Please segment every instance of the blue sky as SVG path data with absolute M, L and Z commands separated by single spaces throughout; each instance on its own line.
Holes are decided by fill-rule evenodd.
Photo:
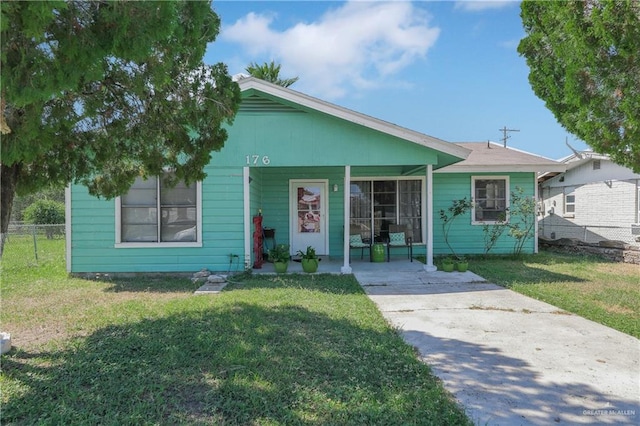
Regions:
M 213 8 L 222 20 L 222 29 L 216 41 L 210 45 L 205 56 L 206 63 L 225 62 L 231 74 L 242 73 L 250 62 L 264 63 L 272 60 L 282 65 L 281 76 L 301 78 L 291 88 L 356 111 L 451 142 L 487 141 L 501 142 L 503 126 L 520 131 L 511 133 L 508 146 L 555 159 L 571 154 L 564 138 L 577 149 L 587 149 L 586 145 L 564 130 L 533 92 L 528 82 L 528 68 L 524 59 L 517 54 L 517 44 L 524 35 L 521 23 L 519 1 L 419 1 L 368 2 L 290 1 L 214 1 Z

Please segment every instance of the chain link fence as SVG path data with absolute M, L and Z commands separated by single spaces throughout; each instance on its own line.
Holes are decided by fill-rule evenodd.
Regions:
M 33 253 L 35 260 L 38 260 L 38 246 L 43 244 L 43 242 L 53 240 L 65 240 L 65 224 L 41 225 L 29 224 L 21 222 L 13 222 L 9 224 L 7 235 L 5 235 L 5 250 L 13 244 L 18 242 L 25 244 L 27 241 L 33 245 Z
M 632 225 L 625 227 L 594 225 L 563 224 L 539 222 L 539 235 L 546 238 L 554 240 L 561 238 L 573 238 L 588 243 L 598 243 L 604 240 L 611 240 L 622 241 L 629 245 L 640 246 L 640 226 Z

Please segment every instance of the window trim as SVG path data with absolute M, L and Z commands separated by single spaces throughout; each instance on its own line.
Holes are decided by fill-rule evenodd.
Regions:
M 121 214 L 122 210 L 121 200 L 121 196 L 116 197 L 115 202 L 115 248 L 171 248 L 194 247 L 203 247 L 202 238 L 202 182 L 197 180 L 196 185 L 196 241 L 192 242 L 121 242 L 121 229 L 122 221 Z
M 637 213 L 637 219 L 636 223 L 640 223 L 640 180 L 638 180 L 637 183 L 637 197 L 636 201 Z
M 572 186 L 570 187 L 563 187 L 563 218 L 575 218 L 576 206 L 577 197 L 575 192 L 576 188 Z M 567 197 L 573 195 L 574 199 L 572 203 L 567 202 Z M 572 204 L 573 208 L 573 212 L 567 212 L 567 206 Z
M 471 211 L 471 225 L 488 225 L 504 223 L 504 224 L 509 223 L 510 219 L 510 215 L 509 213 L 511 192 L 510 189 L 510 175 L 475 175 L 471 177 L 471 200 L 473 201 Z M 502 222 L 495 220 L 486 220 L 480 221 L 476 220 L 476 208 L 475 197 L 476 181 L 479 180 L 505 180 L 505 207 L 506 213 L 504 222 Z
M 350 178 L 350 182 L 358 181 L 380 181 L 395 180 L 393 181 L 411 180 L 420 181 L 421 199 L 421 227 L 422 231 L 421 234 L 422 242 L 415 242 L 411 245 L 425 245 L 427 240 L 427 231 L 426 227 L 427 223 L 427 215 L 432 213 L 427 212 L 426 187 L 426 176 L 416 175 L 418 176 L 356 176 L 352 175 Z M 399 217 L 399 204 L 396 204 L 396 217 Z M 396 196 L 398 196 L 397 187 L 396 189 Z M 373 215 L 371 219 L 373 220 Z

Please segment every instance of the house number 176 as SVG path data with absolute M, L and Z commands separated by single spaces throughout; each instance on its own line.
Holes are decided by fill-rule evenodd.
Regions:
M 260 162 L 264 165 L 268 165 L 270 164 L 270 160 L 268 156 L 263 156 L 257 155 L 253 154 L 255 155 L 246 155 L 246 164 L 249 165 L 256 165 L 260 163 Z

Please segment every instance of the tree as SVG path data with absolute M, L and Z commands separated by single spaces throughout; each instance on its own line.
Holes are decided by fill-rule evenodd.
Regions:
M 27 207 L 24 212 L 24 218 L 26 223 L 37 225 L 60 225 L 65 223 L 65 206 L 63 203 L 47 199 L 39 199 Z M 51 239 L 56 233 L 60 233 L 60 227 L 45 227 L 45 232 L 48 239 Z
M 519 44 L 518 51 L 525 58 L 530 69 L 529 80 L 536 95 L 543 100 L 561 125 L 587 143 L 597 152 L 610 155 L 613 161 L 631 168 L 636 172 L 640 172 L 640 5 L 637 0 L 583 0 L 555 2 L 524 1 L 521 5 L 521 16 L 526 34 Z
M 535 235 L 534 227 L 536 222 L 536 201 L 534 197 L 529 197 L 525 196 L 524 191 L 521 187 L 516 187 L 516 190 L 511 192 L 511 200 L 509 210 L 509 214 L 511 218 L 508 224 L 509 231 L 508 234 L 515 239 L 514 246 L 514 256 L 519 256 L 522 252 L 525 243 Z
M 439 215 L 442 222 L 443 237 L 446 244 L 455 258 L 459 260 L 461 259 L 456 253 L 449 241 L 449 234 L 453 221 L 459 216 L 464 214 L 473 208 L 473 201 L 469 201 L 466 197 L 462 199 L 452 201 L 452 205 L 446 210 L 442 209 L 439 211 Z
M 273 60 L 269 63 L 265 63 L 259 66 L 257 63 L 251 63 L 245 70 L 252 76 L 284 87 L 288 87 L 298 81 L 299 77 L 296 77 L 284 79 L 280 79 L 280 73 L 281 65 L 276 65 Z
M 24 218 L 26 223 L 33 224 L 65 224 L 65 204 L 52 200 L 44 199 L 36 200 L 36 201 L 26 208 L 24 212 Z
M 495 223 L 483 225 L 484 245 L 484 253 L 485 255 L 489 254 L 490 250 L 493 248 L 508 226 L 505 213 L 500 213 Z
M 208 2 L 154 2 L 76 1 L 71 0 L 44 2 L 1 2 L 1 103 L 1 221 L 2 243 L 6 234 L 15 193 L 27 194 L 49 185 L 61 187 L 73 182 L 86 185 L 92 195 L 111 198 L 126 192 L 137 176 L 159 175 L 163 170 L 172 169 L 176 180 L 184 180 L 188 183 L 202 179 L 212 151 L 221 149 L 228 134 L 221 125 L 233 119 L 240 100 L 239 87 L 231 79 L 224 64 L 205 66 L 202 61 L 207 44 L 215 39 L 221 23 Z
M 24 195 L 16 195 L 13 201 L 12 211 L 10 216 L 12 221 L 24 221 L 24 213 L 25 209 L 38 200 L 51 200 L 56 201 L 64 205 L 65 199 L 65 193 L 64 188 L 43 188 L 36 192 Z

